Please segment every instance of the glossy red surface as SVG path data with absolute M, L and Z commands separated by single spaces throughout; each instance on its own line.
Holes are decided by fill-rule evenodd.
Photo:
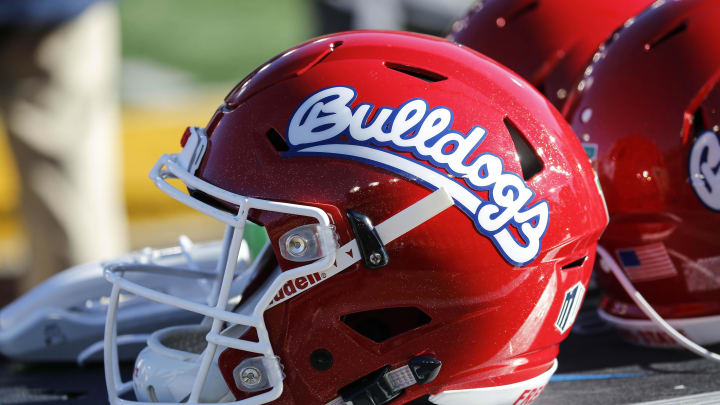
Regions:
M 212 120 L 208 149 L 197 175 L 213 184 L 241 195 L 317 206 L 326 210 L 337 228 L 341 245 L 354 238 L 344 215 L 349 208 L 366 214 L 377 224 L 428 195 L 432 190 L 415 180 L 374 165 L 336 157 L 292 156 L 277 151 L 265 135 L 272 128 L 285 138 L 287 125 L 296 108 L 311 94 L 329 86 L 350 86 L 358 92 L 352 106 L 364 103 L 395 108 L 416 96 L 425 99 L 430 107 L 445 106 L 454 112 L 452 129 L 465 133 L 478 124 L 490 133 L 472 156 L 489 151 L 504 160 L 506 171 L 522 172 L 512 140 L 502 119 L 511 119 L 544 163 L 544 169 L 526 183 L 536 193 L 531 203 L 546 200 L 550 208 L 549 224 L 538 257 L 523 268 L 509 264 L 485 235 L 480 234 L 469 217 L 455 205 L 386 246 L 391 260 L 389 266 L 372 271 L 358 264 L 265 313 L 274 352 L 281 358 L 286 376 L 284 393 L 277 404 L 323 404 L 337 396 L 338 389 L 386 365 L 399 367 L 418 354 L 428 354 L 443 361 L 441 372 L 431 384 L 409 387 L 398 403 L 443 390 L 494 386 L 528 379 L 548 370 L 556 356 L 558 343 L 566 336 L 554 327 L 566 291 L 578 282 L 588 283 L 597 238 L 607 222 L 602 201 L 594 182 L 592 169 L 576 137 L 560 114 L 527 82 L 496 63 L 468 49 L 437 38 L 389 32 L 349 32 L 316 39 L 284 53 L 257 70 L 226 97 L 230 112 L 219 111 Z M 377 343 L 357 333 L 340 320 L 343 315 L 364 311 L 400 307 L 417 307 L 432 319 L 428 324 Z M 250 217 L 265 226 L 278 256 L 278 237 L 306 220 L 256 211 Z M 386 67 L 386 62 L 422 69 L 448 78 L 433 83 Z M 331 351 L 334 361 L 329 371 L 319 371 L 310 366 L 310 354 L 319 347 Z M 244 354 L 227 350 L 219 360 L 230 386 L 240 396 L 229 374 Z M 582 266 L 561 270 L 562 266 L 585 256 L 589 258 Z M 404 156 L 428 167 L 429 163 L 402 152 Z M 286 270 L 297 264 L 280 260 L 281 267 Z M 488 191 L 475 192 L 487 200 Z
M 540 90 L 556 107 L 560 109 L 599 45 L 627 20 L 651 4 L 652 0 L 484 0 L 477 3 L 466 16 L 454 24 L 448 38 L 478 51 L 498 61 L 525 78 Z
M 583 141 L 597 145 L 597 168 L 612 220 L 600 243 L 612 251 L 662 242 L 667 250 L 677 272 L 677 276 L 648 281 L 638 281 L 633 284 L 664 318 L 678 318 L 720 314 L 720 213 L 707 208 L 695 194 L 690 184 L 688 162 L 694 140 L 706 130 L 717 132 L 720 124 L 720 89 L 717 82 L 720 74 L 720 27 L 717 22 L 720 17 L 720 2 L 705 0 L 667 1 L 637 16 L 633 24 L 622 30 L 598 55 L 598 60 L 589 67 L 581 85 L 582 90 L 572 94 L 565 112 L 577 134 Z M 602 307 L 618 317 L 643 318 L 613 277 L 597 270 L 597 278 L 609 295 Z

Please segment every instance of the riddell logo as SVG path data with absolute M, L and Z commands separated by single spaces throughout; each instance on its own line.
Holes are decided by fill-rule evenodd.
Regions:
M 311 286 L 319 282 L 327 277 L 326 273 L 322 272 L 319 272 L 296 278 L 285 283 L 275 296 L 271 304 L 279 303 L 296 295 Z

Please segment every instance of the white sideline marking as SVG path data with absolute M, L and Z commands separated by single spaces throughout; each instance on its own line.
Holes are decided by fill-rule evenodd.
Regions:
M 720 404 L 720 391 L 711 392 L 672 398 L 647 402 L 637 403 L 632 405 L 715 405 Z

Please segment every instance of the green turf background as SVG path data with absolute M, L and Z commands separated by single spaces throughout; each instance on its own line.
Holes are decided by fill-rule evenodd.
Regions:
M 197 82 L 239 81 L 257 66 L 282 51 L 314 36 L 314 19 L 310 0 L 124 0 L 119 2 L 120 7 L 124 56 L 156 61 L 191 73 Z

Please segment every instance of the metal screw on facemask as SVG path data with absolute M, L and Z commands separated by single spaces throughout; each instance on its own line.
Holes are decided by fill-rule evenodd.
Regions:
M 307 241 L 299 235 L 292 235 L 286 243 L 288 250 L 290 254 L 297 257 L 302 256 L 305 252 L 307 248 Z
M 380 253 L 376 252 L 370 254 L 368 260 L 374 265 L 375 265 L 379 264 L 382 260 L 382 256 Z
M 257 368 L 253 367 L 246 367 L 241 370 L 240 375 L 240 379 L 243 384 L 246 388 L 251 388 L 255 386 L 260 383 L 261 379 L 261 372 Z

